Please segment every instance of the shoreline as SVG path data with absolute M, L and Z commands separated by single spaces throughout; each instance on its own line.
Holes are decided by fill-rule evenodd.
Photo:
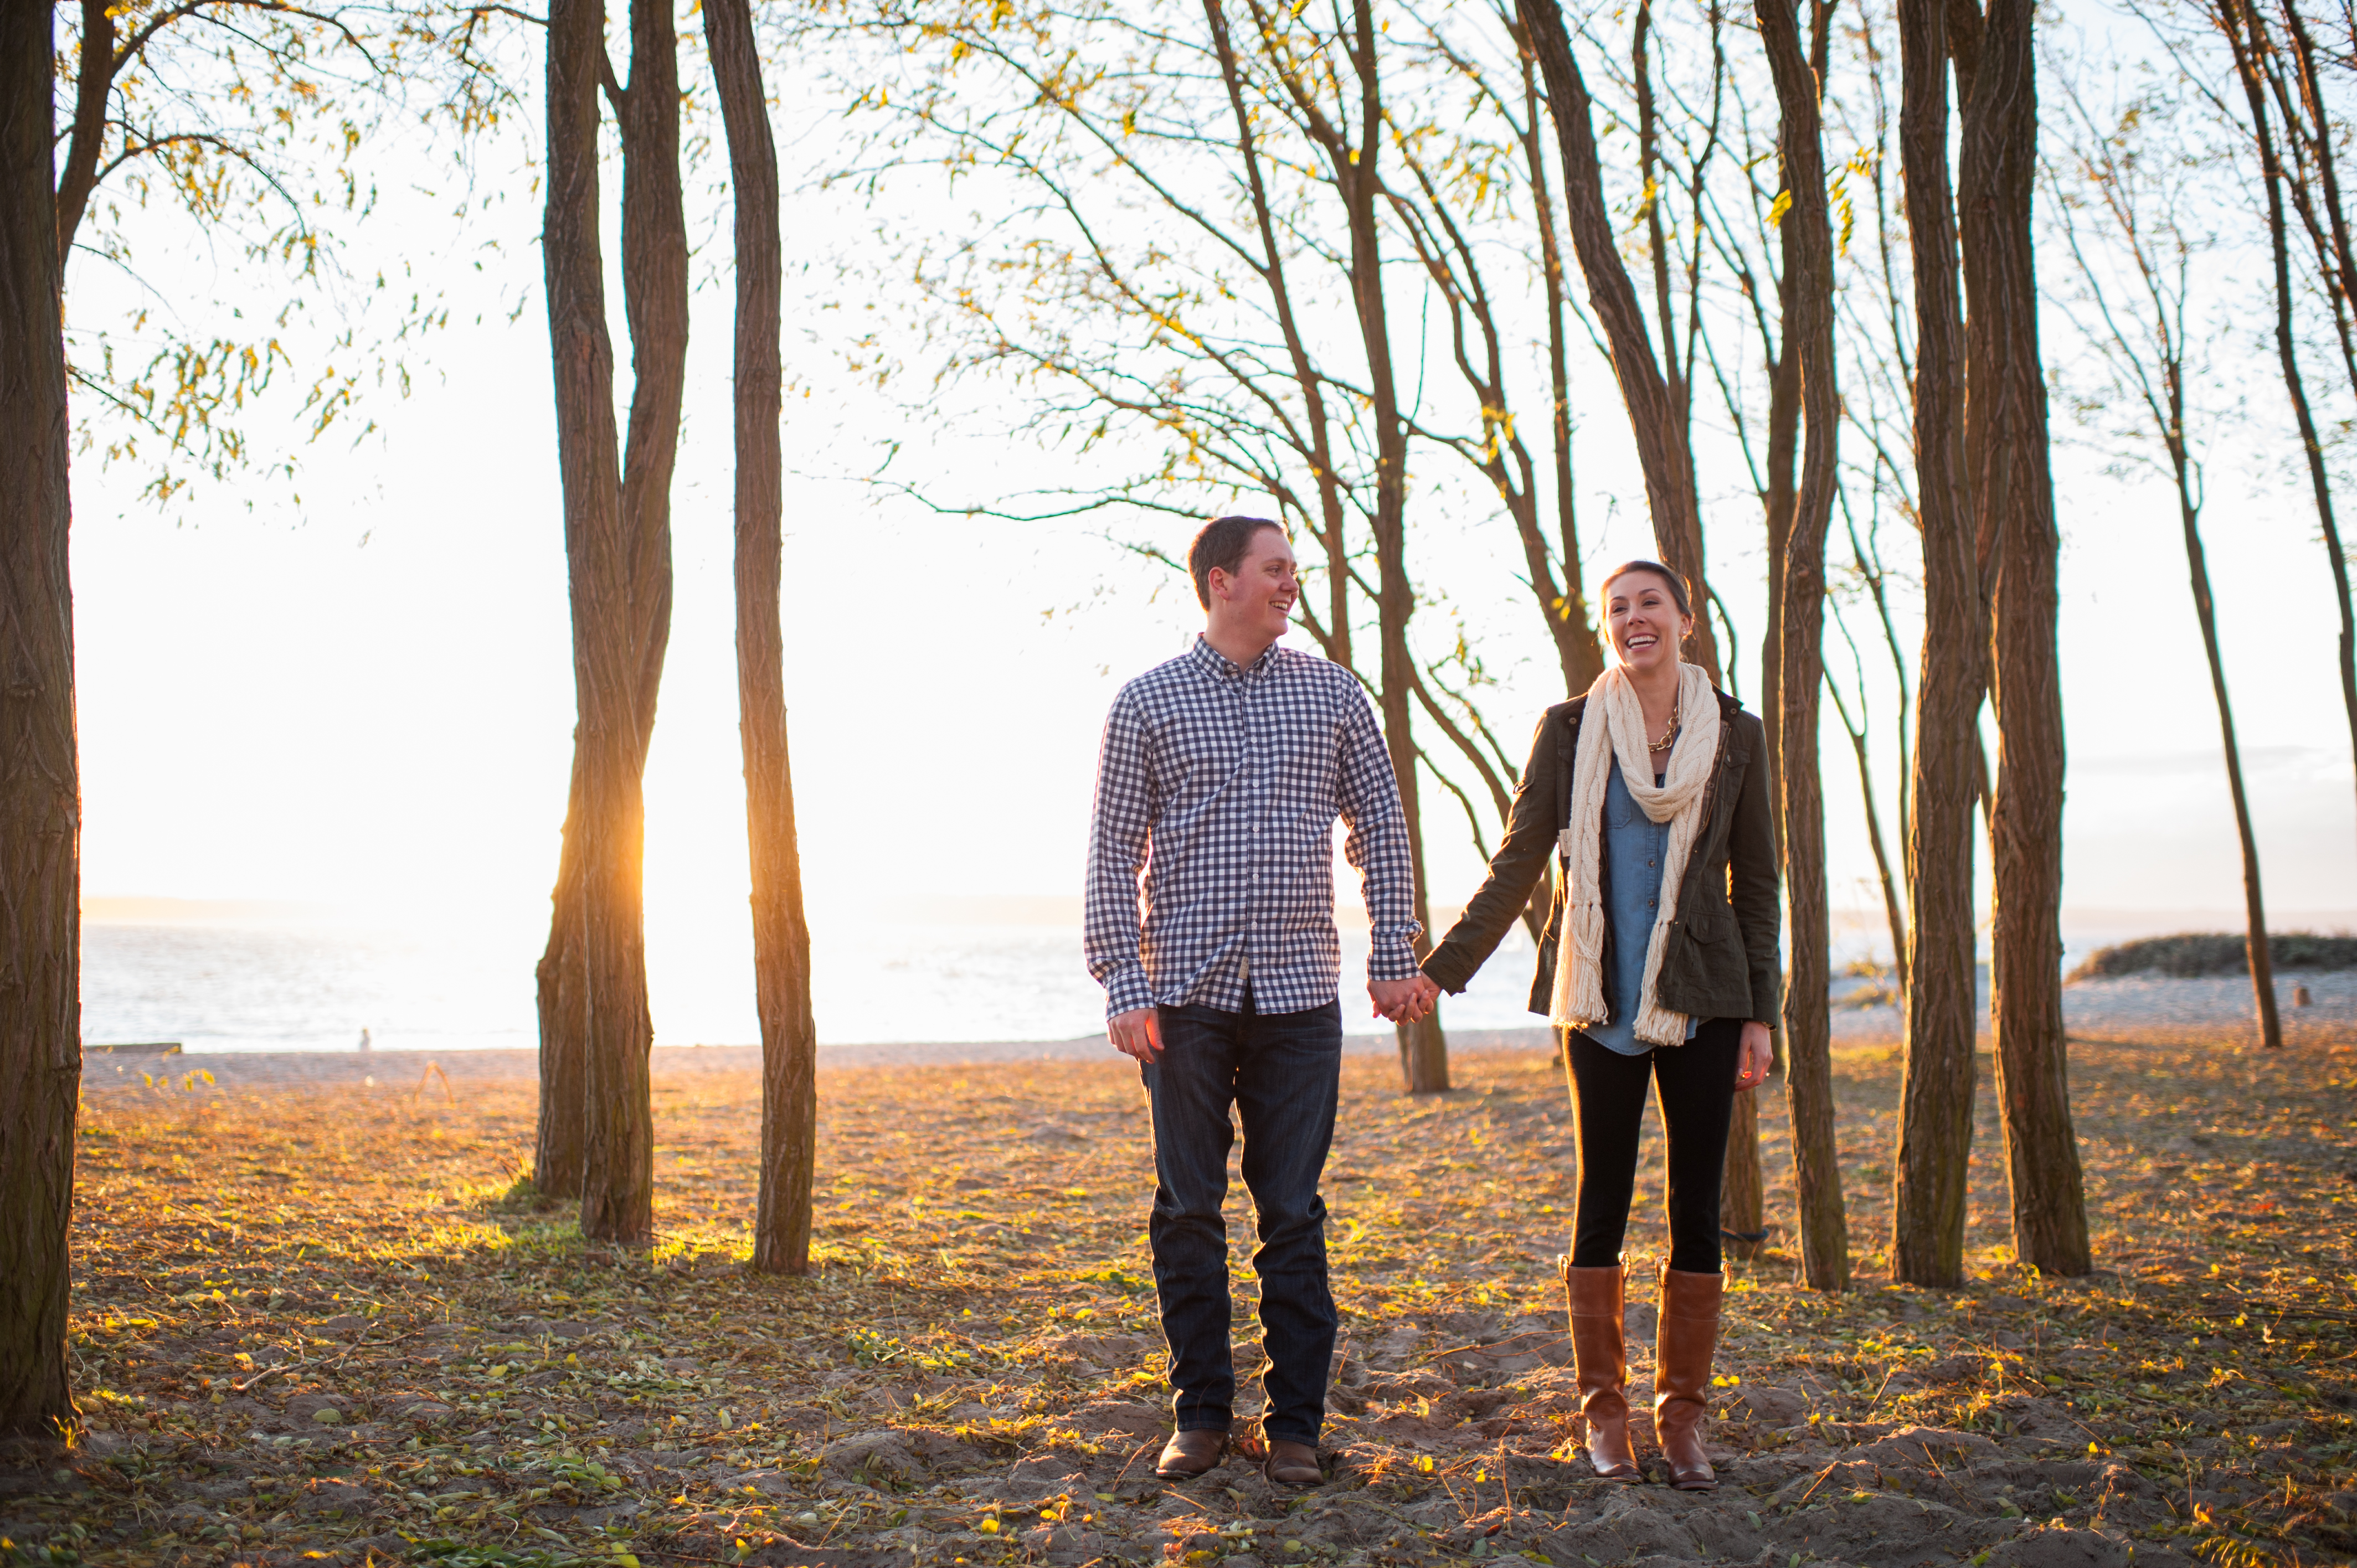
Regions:
M 302 1086 L 432 1086 L 436 1073 L 452 1081 L 490 1082 L 538 1079 L 538 1052 L 529 1048 L 468 1048 L 439 1052 L 406 1049 L 322 1051 L 199 1051 L 113 1058 L 95 1048 L 83 1058 L 84 1091 L 175 1084 L 193 1072 L 209 1072 L 219 1089 Z M 1068 1039 L 948 1043 L 932 1042 L 819 1047 L 817 1066 L 824 1069 L 973 1067 L 1048 1063 L 1117 1062 L 1123 1060 L 1101 1034 Z M 759 1046 L 657 1046 L 651 1054 L 653 1074 L 759 1071 Z M 1549 1031 L 1542 1027 L 1512 1030 L 1462 1030 L 1450 1034 L 1451 1052 L 1549 1049 Z M 1388 1036 L 1344 1036 L 1344 1056 L 1389 1056 L 1396 1047 Z
M 98 1041 L 83 1056 L 83 1087 L 93 1091 L 175 1083 L 193 1072 L 209 1072 L 219 1087 L 394 1085 L 428 1079 L 435 1069 L 450 1080 L 495 1081 L 538 1079 L 538 1051 L 532 1046 L 299 1049 L 188 1049 L 170 1054 L 112 1053 Z M 2077 983 L 2065 988 L 2066 1027 L 2072 1042 L 2178 1045 L 2212 1042 L 2227 1049 L 2256 1042 L 2247 977 L 2184 978 L 2133 976 Z M 1121 1060 L 1100 1033 L 1058 1038 L 821 1044 L 816 1056 L 820 1069 L 1083 1063 Z M 2286 1044 L 2308 1047 L 2357 1046 L 2357 972 L 2313 972 L 2278 976 Z M 1892 998 L 1862 1007 L 1837 993 L 1831 1012 L 1832 1043 L 1836 1049 L 1899 1046 L 1904 1037 L 1905 1017 Z M 656 1074 L 759 1071 L 759 1045 L 655 1046 L 651 1067 Z M 1451 1053 L 1552 1049 L 1551 1030 L 1537 1025 L 1516 1028 L 1460 1028 L 1448 1031 Z M 1390 1033 L 1350 1033 L 1341 1038 L 1345 1057 L 1390 1056 L 1396 1047 Z M 2309 1005 L 2289 1006 L 2295 986 L 2309 992 Z M 1984 983 L 1981 1046 L 1990 1042 Z M 1836 992 L 1853 993 L 1866 983 L 1842 981 Z

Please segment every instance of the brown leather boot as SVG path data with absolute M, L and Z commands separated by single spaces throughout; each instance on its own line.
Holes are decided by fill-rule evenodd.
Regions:
M 1155 1472 L 1158 1477 L 1177 1479 L 1192 1478 L 1207 1473 L 1222 1463 L 1229 1444 L 1229 1431 L 1211 1429 L 1192 1429 L 1175 1433 L 1161 1451 Z
M 1641 1479 L 1627 1429 L 1626 1364 L 1624 1336 L 1624 1271 L 1622 1267 L 1575 1267 L 1563 1256 L 1557 1262 L 1565 1283 L 1577 1377 L 1587 1429 L 1586 1450 L 1598 1478 L 1620 1483 Z
M 1714 1490 L 1717 1484 L 1703 1444 L 1723 1286 L 1723 1274 L 1675 1271 L 1664 1265 L 1661 1269 L 1654 1402 L 1656 1436 L 1675 1489 Z

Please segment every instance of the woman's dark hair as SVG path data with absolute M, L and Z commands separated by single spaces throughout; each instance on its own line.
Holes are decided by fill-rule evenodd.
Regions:
M 1263 529 L 1274 529 L 1284 533 L 1283 525 L 1271 519 L 1244 516 L 1227 516 L 1212 520 L 1197 533 L 1188 551 L 1188 565 L 1201 607 L 1208 611 L 1211 600 L 1210 574 L 1215 568 L 1236 575 L 1256 533 Z
M 1638 559 L 1626 562 L 1606 574 L 1599 583 L 1599 598 L 1609 599 L 1611 584 L 1622 576 L 1634 573 L 1649 573 L 1656 575 L 1663 581 L 1682 615 L 1690 617 L 1694 614 L 1687 582 L 1682 575 L 1664 564 L 1652 560 Z

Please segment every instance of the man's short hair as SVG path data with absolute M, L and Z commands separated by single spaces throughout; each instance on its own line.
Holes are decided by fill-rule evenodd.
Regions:
M 1215 568 L 1236 575 L 1257 532 L 1263 529 L 1274 529 L 1284 534 L 1283 525 L 1272 519 L 1245 516 L 1224 516 L 1210 521 L 1195 535 L 1188 553 L 1188 564 L 1200 605 L 1207 611 L 1211 603 L 1210 573 Z

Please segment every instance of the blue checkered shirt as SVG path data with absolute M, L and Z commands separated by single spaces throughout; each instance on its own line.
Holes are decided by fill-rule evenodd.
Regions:
M 1275 645 L 1241 669 L 1199 637 L 1189 652 L 1135 678 L 1117 694 L 1103 731 L 1088 852 L 1083 948 L 1090 972 L 1106 988 L 1108 1015 L 1159 1004 L 1241 1011 L 1248 983 L 1255 1011 L 1274 1014 L 1314 1009 L 1338 999 L 1340 945 L 1333 919 L 1332 825 L 1338 817 L 1349 824 L 1344 856 L 1360 872 L 1372 928 L 1369 980 L 1403 981 L 1416 974 L 1412 857 L 1388 754 L 1365 696 L 1351 672 L 1323 659 Z

